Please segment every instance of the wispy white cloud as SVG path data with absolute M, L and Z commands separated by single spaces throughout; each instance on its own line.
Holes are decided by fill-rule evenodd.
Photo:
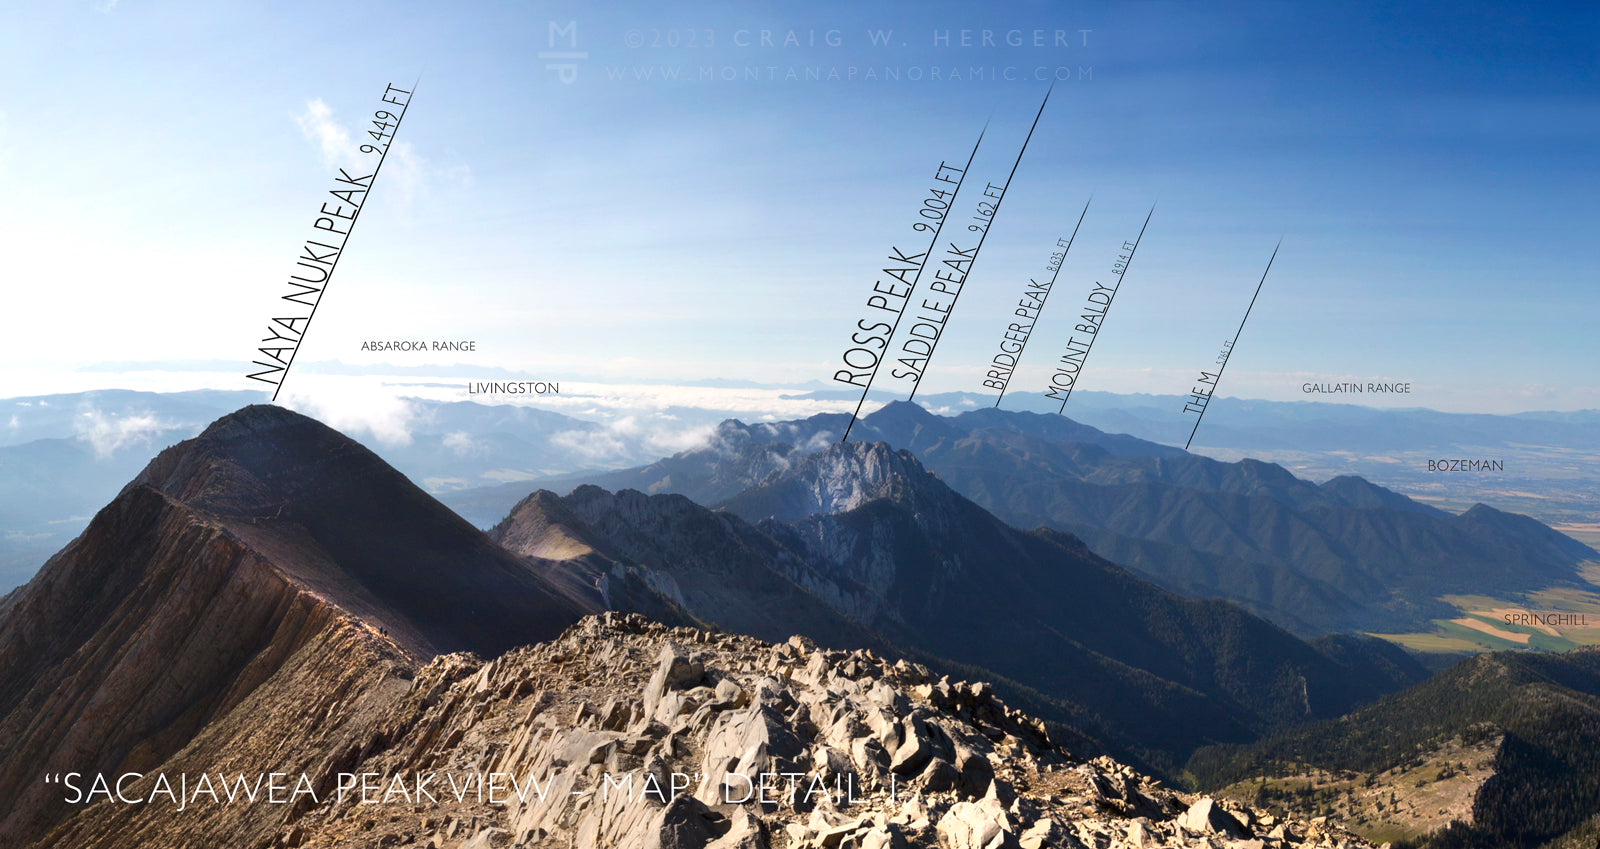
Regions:
M 526 470 L 505 468 L 487 471 L 481 474 L 481 478 L 499 483 L 507 483 L 534 479 L 540 476 L 536 473 Z
M 393 181 L 402 200 L 402 206 L 409 206 L 414 199 L 427 196 L 433 186 L 464 188 L 474 185 L 470 167 L 464 164 L 441 166 L 418 153 L 413 145 L 406 141 L 396 140 L 392 144 L 384 166 L 385 181 Z
M 442 439 L 442 445 L 458 457 L 486 456 L 489 452 L 489 447 L 477 441 L 468 433 L 464 431 L 456 431 L 446 434 Z
M 8 530 L 4 532 L 4 537 L 7 542 L 23 544 L 36 542 L 56 536 L 56 532 L 47 532 L 29 533 L 24 531 L 12 530 Z
M 809 454 L 828 449 L 836 440 L 837 434 L 830 430 L 823 430 L 815 433 L 803 443 L 796 446 L 801 454 Z
M 628 456 L 627 445 L 619 435 L 610 429 L 575 430 L 556 433 L 551 438 L 551 443 L 577 457 L 582 466 L 610 466 L 625 463 Z
M 383 181 L 397 191 L 403 208 L 409 206 L 416 198 L 427 196 L 430 186 L 439 185 L 465 188 L 474 184 L 470 167 L 464 164 L 438 165 L 419 153 L 409 141 L 394 139 L 384 160 Z M 318 97 L 307 102 L 306 110 L 294 119 L 305 138 L 316 145 L 327 168 L 371 167 L 371 155 L 360 153 L 360 146 L 371 142 L 361 140 L 366 137 L 353 132 L 335 119 L 332 107 Z
M 553 444 L 580 457 L 587 466 L 617 466 L 677 453 L 708 444 L 715 431 L 715 425 L 665 427 L 661 418 L 630 414 L 621 416 L 599 428 L 567 431 L 555 434 L 550 438 Z
M 411 401 L 396 396 L 381 386 L 343 385 L 336 391 L 315 391 L 318 387 L 326 388 L 326 380 L 305 380 L 312 375 L 301 375 L 301 391 L 278 399 L 285 406 L 312 417 L 344 433 L 370 435 L 383 445 L 403 446 L 412 444 L 412 425 L 418 414 Z
M 426 193 L 428 160 L 416 153 L 414 146 L 407 142 L 397 140 L 390 146 L 389 155 L 385 162 L 386 167 L 385 175 L 397 188 L 404 205 L 408 206 L 418 196 Z
M 608 423 L 607 430 L 622 442 L 632 445 L 650 455 L 657 456 L 677 453 L 707 444 L 716 429 L 714 425 L 708 425 L 686 427 L 665 425 L 662 417 L 654 416 L 642 418 L 638 415 L 625 415 Z
M 333 109 L 320 98 L 308 101 L 306 111 L 294 119 L 304 136 L 317 145 L 325 166 L 331 168 L 356 166 L 358 159 L 357 146 L 352 142 L 350 132 L 333 119 Z
M 77 438 L 90 445 L 97 457 L 107 457 L 124 446 L 147 445 L 155 436 L 171 427 L 159 421 L 156 416 L 149 414 L 116 416 L 108 415 L 97 409 L 92 408 L 80 413 L 74 423 Z

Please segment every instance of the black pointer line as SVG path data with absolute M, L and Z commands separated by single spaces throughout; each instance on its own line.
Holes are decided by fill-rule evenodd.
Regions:
M 307 317 L 307 327 L 301 331 L 300 337 L 291 353 L 290 361 L 284 366 L 284 373 L 280 377 L 271 401 L 275 403 L 279 393 L 296 358 L 300 347 L 310 326 L 322 296 L 326 291 L 352 233 L 366 202 L 370 200 L 372 190 L 386 158 L 388 150 L 392 148 L 411 99 L 420 80 L 420 75 L 408 96 L 407 101 L 396 121 L 394 129 L 390 134 L 390 141 L 386 145 L 367 189 L 366 196 L 356 210 L 349 227 L 343 238 L 338 254 L 331 265 L 317 299 L 312 305 L 311 313 Z
M 949 210 L 954 210 L 954 205 L 987 128 L 986 123 L 972 151 L 947 207 L 947 212 L 937 227 L 911 285 L 905 297 L 906 303 L 897 315 L 889 336 L 885 341 L 884 356 L 879 358 L 873 369 L 872 373 L 849 423 L 841 439 L 841 443 L 845 442 L 853 425 L 859 417 L 861 409 L 884 359 L 888 356 L 894 335 L 925 268 L 936 246 L 943 227 L 950 217 Z
M 1228 356 L 1224 360 L 1216 378 L 1214 379 L 1212 391 L 1207 396 L 1209 407 L 1209 400 L 1214 393 L 1240 335 L 1272 265 L 1282 241 L 1280 237 L 1280 242 L 1276 246 L 1255 292 L 1233 340 L 1230 344 Z M 1188 450 L 1205 412 L 1204 406 L 1198 414 L 1197 419 L 1188 441 L 1186 441 L 1185 450 Z
M 1076 225 L 1067 245 L 1062 258 L 1051 278 L 1051 286 L 1047 289 L 1035 319 L 1035 324 L 1042 313 L 1045 303 L 1065 262 L 1082 221 L 1092 200 L 1092 194 Z M 1016 357 L 1016 363 L 1007 377 L 1001 389 L 994 406 L 998 407 L 1009 385 L 1009 379 L 1020 366 L 1020 361 L 1028 342 L 1031 338 L 1031 329 L 1029 335 L 1023 340 L 1022 345 Z
M 1028 133 L 1004 185 L 1000 197 L 996 199 L 995 207 L 989 217 L 990 219 L 973 252 L 973 257 L 967 273 L 963 278 L 963 286 L 955 293 L 945 320 L 947 322 L 957 303 L 965 282 L 970 276 L 982 246 L 996 219 L 1005 195 L 1021 161 L 1023 155 L 1040 118 L 1053 88 L 1052 83 Z M 906 400 L 913 400 L 920 383 L 921 376 L 925 376 L 930 365 L 932 354 L 936 351 L 938 338 L 936 339 L 927 357 L 923 368 Z M 942 339 L 942 329 L 938 335 Z
M 1144 232 L 1153 213 L 1155 205 L 1153 205 L 1136 239 L 1134 246 L 1130 251 L 1128 259 L 1124 262 L 1122 271 L 1118 275 L 1118 285 L 1113 288 L 1102 316 L 1102 325 L 1109 313 L 1109 308 L 1120 288 L 1122 282 L 1140 243 Z M 1098 338 L 1099 330 L 1091 337 L 1089 345 L 1084 352 L 1084 358 L 1080 363 L 1079 376 L 1081 376 L 1086 366 L 1088 356 Z M 1068 389 L 1058 410 L 1058 415 L 1064 415 L 1064 407 L 1076 383 L 1075 379 L 1073 387 Z

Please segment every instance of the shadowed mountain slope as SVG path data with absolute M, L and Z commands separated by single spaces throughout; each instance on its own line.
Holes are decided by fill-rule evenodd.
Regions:
M 1227 598 L 1305 637 L 1337 631 L 1411 630 L 1453 610 L 1438 598 L 1453 593 L 1511 595 L 1580 581 L 1579 566 L 1599 553 L 1533 520 L 1481 506 L 1454 516 L 1353 476 L 1339 477 L 1318 486 L 1274 464 L 1252 460 L 1224 463 L 1134 438 L 1103 433 L 1055 415 L 984 410 L 945 419 L 911 403 L 895 402 L 862 419 L 851 434 L 911 451 L 952 488 L 1019 528 L 1044 526 L 1071 532 L 1096 552 L 1187 596 Z M 837 439 L 845 420 L 833 414 L 792 422 L 753 424 L 723 423 L 708 446 L 634 469 L 590 475 L 582 479 L 608 488 L 679 493 L 705 504 L 728 503 Z M 765 515 L 746 499 L 739 509 L 750 520 Z
M 44 773 L 137 771 L 154 767 L 188 745 L 201 728 L 226 728 L 228 717 L 265 691 L 350 692 L 349 707 L 395 672 L 444 652 L 467 650 L 490 654 L 554 636 L 591 609 L 443 507 L 362 446 L 313 420 L 273 406 L 251 406 L 217 421 L 196 438 L 166 449 L 30 581 L 0 602 L 0 796 L 12 801 L 0 830 L 12 846 L 28 842 L 68 811 L 58 792 L 39 781 Z M 330 716 L 315 732 L 337 736 L 340 724 Z
M 879 640 L 935 664 L 964 664 L 1009 679 L 1065 706 L 1054 718 L 1071 721 L 1119 751 L 1170 767 L 1206 741 L 1247 740 L 1263 730 L 1335 713 L 1421 678 L 1422 670 L 1399 649 L 1365 638 L 1349 638 L 1328 654 L 1229 604 L 1185 600 L 1089 553 L 1078 540 L 1057 531 L 1019 532 L 953 491 L 910 456 L 879 443 L 851 443 L 802 456 L 791 450 L 763 482 L 725 501 L 726 512 L 707 510 L 680 496 L 580 487 L 564 499 L 543 491 L 527 498 L 492 533 L 508 547 L 531 556 L 563 555 L 573 562 L 597 554 L 627 566 L 647 584 L 676 599 L 693 615 L 733 631 L 803 633 L 823 644 L 851 647 Z M 738 517 L 766 517 L 755 527 Z
M 1208 788 L 1266 775 L 1302 774 L 1307 767 L 1374 775 L 1421 760 L 1453 741 L 1493 746 L 1492 774 L 1479 786 L 1472 800 L 1471 823 L 1450 827 L 1421 842 L 1426 847 L 1540 846 L 1600 815 L 1600 649 L 1588 648 L 1557 655 L 1503 651 L 1471 657 L 1411 688 L 1386 697 L 1337 720 L 1277 734 L 1247 746 L 1215 747 L 1199 751 L 1188 765 Z

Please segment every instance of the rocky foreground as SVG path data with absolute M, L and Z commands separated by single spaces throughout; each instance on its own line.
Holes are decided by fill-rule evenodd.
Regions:
M 935 681 L 919 665 L 886 661 L 868 652 L 827 652 L 798 637 L 776 646 L 741 636 L 662 626 L 640 617 L 609 613 L 585 619 L 558 639 L 485 662 L 465 653 L 443 656 L 424 667 L 374 731 L 371 753 L 347 772 L 370 774 L 365 802 L 354 777 L 342 802 L 324 797 L 271 841 L 284 847 L 577 847 L 693 849 L 948 847 L 952 849 L 1153 846 L 1366 846 L 1358 837 L 1327 825 L 1278 821 L 1268 814 L 1171 790 L 1107 758 L 1082 761 L 1050 743 L 1042 724 L 1000 703 L 986 685 Z M 433 774 L 426 797 L 415 793 L 416 779 Z

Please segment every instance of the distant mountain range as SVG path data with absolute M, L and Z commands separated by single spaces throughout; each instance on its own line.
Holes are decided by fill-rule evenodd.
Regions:
M 1365 406 L 1363 394 L 1338 397 L 1310 396 L 1299 402 L 1220 397 L 1205 415 L 1204 445 L 1247 450 L 1280 449 L 1326 451 L 1391 451 L 1401 447 L 1545 445 L 1554 448 L 1592 447 L 1594 430 L 1600 423 L 1600 410 L 1527 412 L 1514 414 L 1453 413 L 1429 409 L 1425 398 L 1417 394 L 1416 406 Z M 1096 427 L 1169 444 L 1182 444 L 1189 436 L 1194 420 L 1183 413 L 1186 396 L 1075 391 L 1065 408 L 1037 392 L 1006 396 L 1005 410 L 1046 413 L 1060 412 Z M 993 394 L 945 393 L 918 397 L 931 409 L 954 412 L 993 408 Z
M 885 644 L 989 671 L 1067 705 L 1052 718 L 1075 722 L 1123 753 L 1168 766 L 1203 740 L 1249 739 L 1266 729 L 1320 715 L 1328 716 L 1422 677 L 1422 669 L 1399 649 L 1367 638 L 1343 638 L 1316 648 L 1227 603 L 1187 601 L 1090 554 L 1079 541 L 1061 532 L 1019 532 L 953 491 L 908 454 L 879 443 L 851 443 L 806 456 L 727 502 L 728 512 L 710 511 L 681 496 L 581 487 L 563 499 L 543 491 L 527 498 L 491 533 L 514 551 L 544 558 L 609 550 L 642 570 L 691 614 L 722 627 L 758 634 L 803 633 L 821 642 L 855 644 L 876 637 Z M 737 518 L 740 512 L 770 517 L 753 526 Z
M 49 556 L 82 531 L 93 514 L 161 448 L 200 433 L 208 423 L 244 405 L 265 400 L 260 392 L 203 391 L 167 394 L 110 390 L 73 394 L 0 400 L 0 592 L 25 582 Z M 359 441 L 380 453 L 420 486 L 435 492 L 593 468 L 611 468 L 650 460 L 659 455 L 641 441 L 620 438 L 607 426 L 529 407 L 410 401 L 385 441 L 370 431 L 356 435 Z
M 1452 610 L 1437 599 L 1448 593 L 1515 594 L 1580 580 L 1578 566 L 1599 553 L 1534 521 L 1482 505 L 1454 516 L 1358 478 L 1341 476 L 1321 485 L 1298 479 L 1279 466 L 1250 460 L 1226 464 L 1124 435 L 1107 434 L 1058 416 L 981 410 L 946 419 L 900 401 L 858 421 L 852 436 L 910 450 L 948 485 L 1016 527 L 1051 527 L 1079 536 L 1095 553 L 1133 568 L 1185 596 L 1229 598 L 1299 634 L 1418 628 Z M 634 469 L 540 482 L 557 491 L 580 480 L 607 488 L 680 493 L 703 504 L 720 505 L 753 521 L 772 516 L 791 522 L 811 512 L 827 512 L 825 503 L 782 484 L 784 472 L 812 449 L 835 441 L 846 423 L 844 416 L 824 415 L 796 422 L 723 425 L 711 445 Z M 446 502 L 476 522 L 503 510 L 525 484 L 445 495 Z
M 1442 412 L 1421 407 L 1374 407 L 1314 400 L 1284 402 L 1219 397 L 1208 409 L 1194 449 L 1223 460 L 1253 458 L 1280 463 L 1300 476 L 1320 480 L 1355 474 L 1459 512 L 1477 502 L 1486 502 L 1552 523 L 1600 524 L 1600 478 L 1590 472 L 1600 464 L 1600 410 L 1528 412 L 1508 415 Z M 1076 391 L 1062 412 L 1077 421 L 1108 431 L 1173 445 L 1185 445 L 1195 421 L 1183 413 L 1185 397 Z M 969 393 L 918 396 L 928 408 L 946 415 L 993 407 L 993 396 Z M 1505 467 L 1492 474 L 1442 474 L 1429 471 L 1427 461 L 1453 458 L 1499 459 Z M 1055 414 L 1059 406 L 1036 393 L 1006 396 L 1005 409 Z M 1360 402 L 1365 397 L 1356 394 L 1343 400 Z
M 709 717 L 740 703 L 715 680 L 695 690 L 692 655 L 661 641 L 692 638 L 724 653 L 758 698 L 779 698 L 757 661 L 817 702 L 805 714 L 772 702 L 755 725 L 771 740 L 858 734 L 831 719 L 861 707 L 846 679 L 871 672 L 912 688 L 905 727 L 859 730 L 903 743 L 939 718 L 995 733 L 974 707 L 991 692 L 1043 719 L 1050 739 L 1085 758 L 1100 752 L 1246 800 L 1223 810 L 1196 796 L 1162 800 L 1110 760 L 1077 767 L 1097 833 L 1130 840 L 1133 817 L 1173 834 L 1266 832 L 1259 807 L 1292 797 L 1307 771 L 1331 777 L 1306 799 L 1397 791 L 1454 776 L 1464 752 L 1488 751 L 1472 787 L 1471 822 L 1431 836 L 1431 847 L 1527 845 L 1599 831 L 1600 652 L 1483 654 L 1432 678 L 1404 651 L 1376 639 L 1340 635 L 1304 640 L 1228 601 L 1188 599 L 1119 566 L 1060 526 L 1021 531 L 961 489 L 1028 516 L 1073 518 L 1091 538 L 1103 526 L 1181 567 L 1212 562 L 1359 601 L 1358 591 L 1423 594 L 1451 583 L 1556 579 L 1589 551 L 1532 520 L 1480 507 L 1456 517 L 1353 477 L 1312 485 L 1268 463 L 1221 463 L 1049 416 L 984 411 L 947 419 L 910 405 L 890 405 L 857 425 L 863 440 L 837 443 L 840 416 L 759 425 L 724 424 L 709 447 L 596 477 L 615 486 L 527 493 L 485 533 L 453 513 L 366 447 L 306 417 L 277 407 L 247 406 L 156 455 L 29 584 L 0 598 L 0 794 L 11 800 L 0 820 L 0 846 L 203 846 L 226 834 L 252 846 L 396 827 L 419 840 L 508 840 L 489 821 L 531 838 L 539 813 L 473 808 L 469 825 L 356 825 L 333 809 L 209 806 L 181 816 L 136 806 L 70 806 L 39 775 L 54 772 L 205 772 L 271 769 L 325 776 L 379 763 L 389 770 L 529 757 L 564 769 L 551 730 L 640 748 L 684 733 L 706 745 L 735 745 Z M 893 757 L 909 783 L 969 789 L 929 797 L 935 821 L 984 781 L 968 757 L 930 736 L 931 758 L 950 757 L 953 771 Z M 681 686 L 673 735 L 621 695 L 604 705 L 549 696 L 617 683 L 592 677 L 604 666 L 652 699 Z M 638 612 L 664 625 L 588 623 L 551 642 L 590 613 Z M 799 634 L 834 652 L 746 646 L 718 630 L 800 647 Z M 634 634 L 662 654 L 652 684 Z M 1012 769 L 1009 743 L 983 776 Z M 1301 824 L 1278 839 L 1297 840 L 1328 826 Z M 544 710 L 546 733 L 523 726 Z
M 1599 518 L 1600 478 L 1580 473 L 1596 448 L 1596 413 L 1473 416 L 1418 410 L 1388 411 L 1331 404 L 1230 401 L 1207 418 L 1207 434 L 1248 405 L 1250 433 L 1240 440 L 1322 480 L 1359 467 L 1460 513 L 1478 501 L 1535 515 L 1579 523 Z M 256 399 L 260 393 L 204 391 L 172 394 L 106 391 L 0 400 L 0 591 L 24 582 L 48 556 L 73 538 L 157 448 L 197 434 L 210 421 Z M 647 463 L 665 451 L 651 427 L 604 425 L 531 407 L 409 401 L 387 424 L 383 441 L 370 429 L 354 436 L 482 528 L 494 524 L 518 499 L 540 486 L 565 491 L 585 479 L 615 488 L 647 488 L 659 482 L 611 480 L 594 473 Z M 1048 524 L 1073 531 L 1114 561 L 1140 569 L 1181 593 L 1229 597 L 1304 635 L 1348 627 L 1404 625 L 1448 612 L 1423 593 L 1372 604 L 1371 587 L 1347 587 L 1328 577 L 1340 555 L 1318 554 L 1320 566 L 1286 572 L 1225 533 L 1189 539 L 1185 528 L 1147 528 L 1134 521 L 1142 494 L 1101 470 L 1090 482 L 1123 488 L 1116 516 L 1077 521 L 1056 514 L 1083 506 L 1057 498 L 1053 504 L 1024 502 L 980 489 L 985 481 L 955 474 L 955 460 L 895 432 L 873 436 L 913 450 L 965 494 L 1021 527 Z M 1116 457 L 1177 457 L 1177 448 L 1139 438 L 1100 431 L 1058 416 L 1031 416 L 980 408 L 978 396 L 932 396 L 935 408 L 968 409 L 957 427 L 964 430 L 1014 427 L 1008 421 L 1028 421 L 1032 438 L 1099 445 Z M 1385 431 L 1394 450 L 1444 444 L 1493 444 L 1516 457 L 1503 475 L 1425 475 L 1421 456 L 1377 452 Z M 1073 414 L 1149 437 L 1138 418 L 1165 409 L 1160 398 L 1085 393 L 1074 396 Z M 802 435 L 754 436 L 816 451 L 844 420 L 824 415 Z M 693 472 L 680 468 L 672 490 L 712 504 L 751 483 L 747 476 L 704 492 L 684 482 Z M 1437 557 L 1448 556 L 1449 545 L 1431 545 Z M 1350 448 L 1371 441 L 1373 455 Z M 1521 586 L 1497 579 L 1479 586 Z M 1499 517 L 1480 514 L 1490 525 Z
M 751 523 L 676 496 L 582 489 L 564 498 L 535 493 L 487 535 L 453 514 L 370 451 L 328 427 L 281 408 L 254 405 L 216 421 L 197 437 L 160 452 L 30 583 L 0 599 L 0 789 L 12 801 L 0 831 L 13 846 L 42 835 L 73 812 L 40 773 L 229 769 L 228 764 L 271 760 L 279 769 L 323 773 L 354 764 L 385 746 L 367 722 L 407 692 L 406 679 L 431 658 L 459 650 L 491 658 L 521 644 L 547 641 L 586 614 L 606 609 L 643 612 L 661 622 L 810 636 L 820 643 L 910 657 L 964 678 L 998 679 L 1005 691 L 1085 730 L 1115 750 L 1169 768 L 1206 743 L 1251 741 L 1261 732 L 1335 714 L 1421 678 L 1424 671 L 1399 650 L 1373 639 L 1340 638 L 1309 645 L 1231 604 L 1184 600 L 1090 554 L 1065 533 L 1016 531 L 952 491 L 908 454 L 879 443 L 850 443 L 811 455 L 746 494 L 752 502 L 819 507 L 794 521 Z M 1060 725 L 1061 739 L 1089 741 Z

